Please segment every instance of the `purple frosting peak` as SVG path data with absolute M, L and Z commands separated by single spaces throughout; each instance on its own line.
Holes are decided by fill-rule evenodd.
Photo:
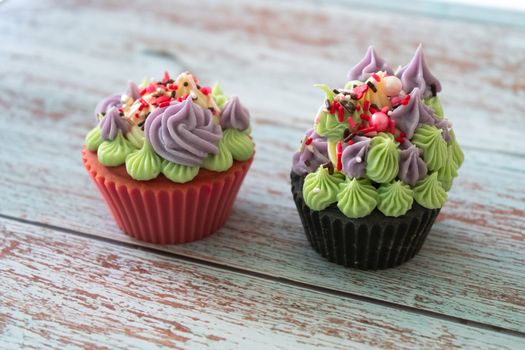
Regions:
M 164 108 L 159 108 L 153 111 L 146 120 L 145 127 L 145 136 L 148 140 L 157 154 L 169 161 L 182 165 L 193 166 L 200 166 L 205 158 L 210 154 L 215 154 L 219 153 L 218 144 L 222 136 L 222 130 L 220 126 L 214 122 L 212 115 L 210 111 L 201 107 L 193 102 L 191 96 L 182 102 L 173 104 Z
M 416 87 L 420 89 L 423 93 L 422 97 L 428 98 L 432 96 L 433 94 L 441 91 L 441 85 L 439 81 L 430 71 L 426 64 L 422 49 L 422 45 L 419 45 L 412 59 L 409 64 L 401 68 L 397 75 L 401 80 L 404 91 L 410 92 Z
M 225 128 L 235 128 L 241 131 L 247 129 L 250 125 L 250 116 L 249 112 L 241 103 L 237 96 L 232 96 L 228 101 L 221 112 L 221 126 Z
M 400 129 L 404 133 L 407 138 L 411 139 L 418 124 L 422 123 L 434 125 L 435 123 L 435 119 L 430 108 L 429 108 L 422 102 L 420 89 L 415 87 L 410 94 L 410 101 L 405 105 L 399 105 L 392 113 L 390 118 L 396 122 L 396 127 Z
M 128 87 L 126 93 L 126 95 L 130 97 L 134 100 L 136 100 L 141 97 L 140 92 L 138 87 L 134 82 L 130 81 L 128 83 Z
M 125 134 L 129 129 L 129 125 L 126 120 L 121 117 L 116 107 L 110 107 L 104 117 L 100 122 L 99 126 L 101 131 L 101 135 L 102 139 L 107 140 L 112 140 L 116 137 L 119 130 Z
M 327 151 L 327 143 L 326 139 L 318 135 L 313 129 L 309 129 L 306 133 L 306 138 L 312 138 L 312 142 L 308 145 L 303 144 L 301 150 L 295 153 L 293 157 L 292 171 L 298 175 L 304 175 L 307 173 L 316 171 L 319 166 L 328 162 L 329 160 Z
M 119 95 L 115 94 L 107 97 L 102 100 L 96 105 L 94 114 L 97 119 L 99 114 L 102 113 L 102 114 L 106 114 L 110 108 L 115 107 L 119 107 L 121 104 L 121 95 Z
M 416 182 L 427 174 L 427 167 L 421 156 L 422 151 L 408 141 L 403 142 L 403 148 L 400 152 L 400 156 L 399 169 L 398 177 L 404 182 L 412 186 L 415 186 Z
M 349 71 L 347 76 L 349 81 L 354 80 L 359 80 L 364 81 L 368 79 L 371 75 L 379 71 L 386 71 L 389 75 L 393 74 L 393 72 L 388 66 L 384 60 L 377 55 L 373 46 L 370 46 L 367 51 L 365 55 L 357 65 L 356 65 Z
M 366 161 L 371 138 L 366 137 L 362 136 L 356 136 L 352 139 L 354 143 L 345 147 L 342 154 L 342 169 L 345 174 L 350 177 L 360 178 L 364 176 L 366 171 L 367 161 Z

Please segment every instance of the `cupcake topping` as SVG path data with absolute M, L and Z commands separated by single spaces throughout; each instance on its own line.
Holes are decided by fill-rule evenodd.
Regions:
M 202 167 L 215 171 L 227 171 L 235 160 L 246 161 L 253 155 L 254 145 L 250 136 L 250 114 L 237 97 L 229 99 L 217 85 L 213 92 L 210 87 L 201 85 L 196 77 L 188 72 L 184 72 L 174 79 L 166 72 L 161 80 L 147 79 L 140 85 L 129 82 L 125 93 L 112 95 L 104 99 L 96 106 L 95 113 L 100 122 L 86 137 L 86 146 L 90 151 L 97 152 L 99 160 L 106 166 L 117 166 L 125 164 L 129 175 L 136 180 L 144 181 L 154 179 L 162 173 L 173 182 L 184 182 L 191 181 Z M 222 140 L 225 132 L 228 136 L 227 142 Z
M 348 81 L 343 89 L 332 89 L 325 85 L 315 85 L 324 91 L 325 98 L 315 118 L 314 129 L 308 131 L 293 159 L 293 173 L 307 176 L 303 190 L 305 201 L 313 210 L 335 203 L 347 217 L 361 217 L 375 208 L 372 198 L 377 198 L 377 207 L 385 216 L 402 216 L 412 207 L 413 199 L 419 204 L 428 208 L 441 208 L 446 198 L 446 192 L 450 188 L 464 157 L 450 124 L 445 115 L 437 94 L 441 91 L 441 85 L 427 67 L 421 45 L 410 62 L 395 74 L 371 46 L 365 56 L 348 74 Z M 320 187 L 312 186 L 313 181 L 323 179 L 322 183 L 339 182 L 342 175 L 345 180 L 338 189 L 341 193 L 334 195 L 334 187 L 330 185 L 330 196 L 323 196 L 322 206 L 317 195 L 318 191 L 327 192 Z M 372 189 L 379 191 L 379 196 L 372 195 Z M 322 172 L 322 176 L 311 176 Z M 329 181 L 330 176 L 338 180 Z

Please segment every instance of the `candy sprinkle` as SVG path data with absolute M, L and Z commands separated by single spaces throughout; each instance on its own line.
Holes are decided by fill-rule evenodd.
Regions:
M 313 142 L 313 138 L 309 137 L 307 140 L 306 138 L 305 145 L 309 145 Z
M 337 144 L 337 170 L 340 171 L 342 170 L 342 143 L 340 140 Z

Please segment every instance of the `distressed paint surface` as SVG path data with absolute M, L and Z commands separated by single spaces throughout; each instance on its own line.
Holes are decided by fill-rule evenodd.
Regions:
M 523 28 L 405 16 L 390 17 L 388 12 L 356 10 L 339 5 L 317 6 L 300 2 L 284 5 L 234 2 L 166 5 L 161 1 L 154 7 L 130 0 L 124 8 L 113 2 L 72 2 L 66 5 L 51 1 L 35 3 L 9 1 L 0 5 L 0 75 L 0 104 L 4 125 L 0 130 L 0 215 L 48 224 L 115 241 L 144 245 L 120 233 L 80 163 L 80 148 L 84 135 L 94 124 L 91 111 L 100 97 L 125 88 L 127 77 L 140 82 L 143 76 L 190 69 L 210 84 L 219 79 L 227 93 L 238 93 L 253 115 L 257 157 L 241 191 L 232 216 L 224 228 L 207 240 L 187 245 L 154 249 L 222 266 L 279 278 L 290 281 L 381 301 L 521 332 L 525 330 L 525 193 L 519 185 L 525 183 L 525 119 L 525 45 Z M 350 64 L 359 59 L 369 43 L 375 44 L 379 52 L 392 63 L 406 64 L 419 41 L 425 43 L 426 56 L 443 85 L 442 101 L 467 156 L 448 201 L 419 256 L 401 268 L 373 273 L 350 270 L 325 262 L 308 246 L 291 198 L 288 181 L 291 157 L 323 97 L 311 84 L 321 82 L 341 86 Z M 404 28 L 394 39 L 384 34 Z M 139 19 L 149 25 L 132 26 Z M 292 17 L 295 25 L 286 26 Z
M 60 350 L 67 344 L 87 348 L 112 348 L 259 349 L 351 349 L 360 347 L 408 349 L 415 346 L 426 349 L 443 348 L 457 348 L 465 346 L 511 349 L 525 346 L 525 339 L 498 332 L 491 332 L 469 326 L 359 301 L 316 292 L 161 256 L 149 252 L 116 246 L 0 218 L 0 272 L 2 276 L 0 314 L 0 348 L 29 346 Z

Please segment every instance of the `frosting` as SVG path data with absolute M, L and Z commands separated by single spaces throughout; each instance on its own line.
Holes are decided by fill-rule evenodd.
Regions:
M 379 57 L 372 46 L 370 46 L 367 51 L 365 55 L 357 65 L 356 65 L 349 71 L 347 76 L 348 80 L 366 80 L 373 74 L 379 71 L 385 71 L 389 74 L 393 74 L 392 70 L 389 68 L 383 59 Z
M 101 132 L 101 136 L 103 140 L 112 140 L 116 137 L 118 132 L 120 131 L 126 134 L 129 128 L 129 124 L 125 120 L 121 118 L 118 111 L 116 107 L 111 107 L 105 115 L 101 121 L 99 125 Z
M 438 175 L 436 171 L 418 182 L 414 188 L 414 200 L 422 206 L 429 209 L 434 209 L 441 208 L 447 199 L 447 195 L 446 191 L 438 180 Z
M 358 218 L 363 217 L 371 213 L 377 205 L 377 198 L 378 196 L 375 187 L 370 184 L 368 180 L 359 180 L 355 179 L 348 179 L 339 185 L 340 191 L 337 196 L 337 206 L 341 212 L 350 218 Z
M 389 182 L 397 176 L 399 168 L 399 162 L 400 154 L 393 136 L 391 134 L 381 133 L 372 139 L 367 160 L 366 175 L 372 180 L 379 183 Z
M 100 123 L 86 135 L 85 142 L 88 151 L 96 152 L 100 162 L 107 166 L 118 166 L 125 163 L 128 174 L 135 180 L 144 181 L 154 179 L 162 173 L 170 180 L 180 183 L 190 181 L 198 174 L 200 167 L 215 171 L 227 171 L 232 165 L 234 161 L 247 161 L 254 155 L 254 144 L 251 137 L 250 116 L 248 111 L 240 102 L 238 97 L 227 98 L 217 84 L 213 90 L 209 87 L 200 85 L 198 79 L 189 72 L 184 72 L 173 80 L 166 71 L 162 80 L 145 79 L 141 85 L 129 82 L 125 93 L 112 95 L 99 102 L 94 110 Z
M 224 108 L 221 112 L 220 121 L 222 128 L 234 128 L 242 131 L 248 128 L 250 124 L 250 116 L 248 111 L 240 102 L 238 96 L 233 96 L 225 103 Z
M 325 92 L 324 99 L 314 119 L 314 128 L 308 131 L 298 152 L 294 154 L 292 161 L 292 172 L 305 177 L 303 192 L 306 205 L 315 210 L 321 210 L 337 202 L 338 209 L 347 217 L 354 218 L 365 216 L 371 213 L 377 205 L 378 211 L 386 216 L 396 217 L 404 215 L 412 208 L 414 200 L 426 208 L 439 208 L 443 205 L 464 157 L 437 94 L 441 91 L 441 84 L 432 74 L 427 66 L 420 46 L 409 63 L 394 75 L 392 71 L 373 49 L 369 48 L 365 56 L 348 74 L 348 81 L 342 89 L 334 89 L 322 84 L 314 85 Z
M 318 135 L 313 129 L 309 129 L 306 133 L 306 135 L 302 142 L 299 150 L 293 156 L 292 170 L 295 174 L 302 175 L 306 174 L 306 173 L 315 171 L 321 165 L 329 162 L 326 139 Z
M 419 45 L 412 59 L 409 64 L 401 68 L 397 74 L 400 78 L 404 89 L 407 93 L 417 87 L 423 92 L 423 96 L 426 97 L 434 96 L 441 91 L 441 85 L 437 78 L 434 77 L 426 64 L 422 49 L 422 45 Z
M 164 160 L 162 163 L 162 173 L 169 179 L 174 182 L 179 183 L 185 183 L 190 181 L 197 176 L 199 171 L 199 167 L 186 166 L 174 163 Z
M 431 110 L 424 105 L 420 97 L 420 91 L 417 87 L 410 93 L 410 97 L 406 105 L 402 105 L 395 109 L 391 114 L 391 118 L 395 121 L 396 125 L 408 138 L 412 138 L 415 130 L 420 123 L 433 124 L 435 123 Z
M 367 159 L 368 151 L 371 139 L 363 136 L 357 136 L 353 138 L 353 144 L 346 146 L 342 154 L 342 170 L 348 177 L 352 177 L 359 178 L 364 177 L 367 165 Z
M 409 186 L 398 180 L 391 183 L 382 184 L 377 190 L 378 200 L 377 209 L 387 216 L 396 217 L 404 215 L 407 211 L 411 209 L 413 202 L 413 192 Z
M 116 166 L 124 164 L 126 158 L 129 154 L 135 150 L 131 144 L 126 139 L 123 135 L 121 130 L 119 130 L 114 140 L 108 141 L 103 141 L 100 145 L 97 150 L 98 159 L 100 163 L 106 166 Z
M 427 174 L 427 167 L 425 163 L 421 157 L 422 150 L 418 148 L 414 145 L 407 141 L 402 145 L 407 148 L 400 150 L 400 157 L 399 170 L 398 177 L 404 182 L 412 186 L 415 186 L 416 182 Z
M 433 171 L 437 170 L 443 166 L 444 166 L 447 160 L 447 145 L 442 136 L 442 130 L 434 126 L 428 125 L 422 125 L 417 128 L 411 141 L 414 144 L 423 151 L 423 158 L 427 164 L 428 170 Z
M 330 174 L 328 169 L 320 166 L 316 172 L 308 174 L 304 180 L 303 191 L 303 195 L 306 205 L 313 210 L 322 210 L 337 201 L 337 195 L 339 191 L 338 185 L 344 181 L 342 176 L 338 173 Z
M 206 169 L 214 171 L 221 172 L 225 171 L 231 167 L 233 163 L 233 158 L 232 154 L 229 150 L 225 145 L 224 139 L 220 139 L 218 147 L 218 152 L 215 154 L 210 154 L 202 163 L 202 167 L 206 168 Z
M 156 178 L 161 171 L 161 166 L 162 160 L 153 150 L 149 142 L 144 142 L 142 148 L 131 153 L 126 158 L 125 163 L 128 174 L 134 179 L 144 181 Z
M 100 115 L 104 116 L 108 111 L 110 108 L 115 107 L 120 105 L 121 99 L 121 95 L 119 95 L 115 94 L 107 97 L 102 100 L 96 105 L 94 114 L 95 114 L 96 119 L 100 117 Z
M 152 145 L 156 153 L 165 159 L 172 162 L 184 165 L 193 166 L 199 166 L 206 157 L 210 154 L 217 154 L 219 150 L 217 145 L 222 136 L 222 129 L 213 121 L 211 112 L 196 105 L 190 97 L 184 101 L 180 103 L 176 102 L 165 108 L 160 108 L 153 111 L 146 121 L 145 128 L 145 133 L 146 137 Z

